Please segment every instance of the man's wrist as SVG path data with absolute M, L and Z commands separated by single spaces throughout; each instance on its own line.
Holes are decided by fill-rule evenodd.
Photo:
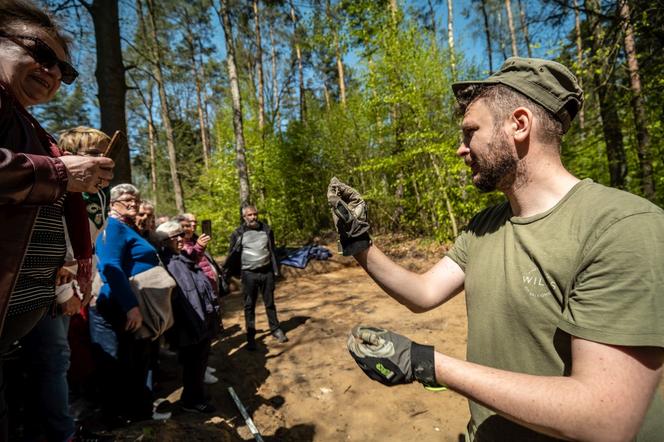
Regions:
M 436 380 L 435 350 L 433 346 L 419 344 L 415 342 L 411 342 L 411 368 L 415 379 L 426 387 L 437 388 L 445 388 L 446 386 Z
M 369 248 L 372 243 L 371 239 L 368 233 L 365 232 L 361 235 L 357 237 L 347 237 L 340 241 L 341 248 L 344 256 L 353 256 Z

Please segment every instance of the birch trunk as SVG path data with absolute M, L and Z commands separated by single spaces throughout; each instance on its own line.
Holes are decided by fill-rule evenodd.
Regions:
M 153 205 L 158 208 L 158 179 L 156 161 L 156 133 L 152 111 L 153 101 L 153 87 L 151 83 L 149 85 L 146 104 L 148 121 L 148 141 L 150 156 L 151 186 Z
M 271 66 L 272 82 L 273 104 L 272 115 L 273 113 L 273 125 L 275 130 L 280 133 L 281 132 L 280 115 L 279 108 L 280 110 L 280 98 L 278 84 L 277 55 L 273 27 L 271 22 L 269 22 L 269 31 L 271 51 Z
M 153 57 L 153 74 L 157 83 L 160 100 L 160 105 L 162 122 L 166 135 L 167 147 L 169 158 L 169 164 L 176 206 L 178 212 L 183 213 L 186 211 L 182 189 L 178 174 L 176 153 L 175 138 L 170 117 L 169 108 L 165 87 L 161 62 L 162 57 L 160 44 L 158 40 L 154 6 L 154 0 L 146 0 L 149 22 L 148 31 L 151 41 L 151 49 Z
M 335 48 L 335 53 L 338 76 L 340 98 L 342 106 L 345 106 L 346 102 L 345 74 L 339 39 L 336 22 L 331 13 L 330 1 L 326 0 L 326 14 L 332 29 Z
M 453 79 L 456 80 L 457 76 L 456 69 L 456 61 L 454 43 L 453 20 L 453 11 L 452 0 L 447 0 L 447 5 L 448 15 L 447 26 L 448 42 L 450 54 L 450 60 L 452 72 Z
M 261 39 L 260 16 L 258 0 L 253 0 L 253 9 L 255 20 L 255 33 L 256 55 L 257 86 L 258 112 L 258 119 L 259 129 L 263 137 L 265 122 L 264 86 L 263 70 L 262 57 L 262 43 Z
M 505 0 L 505 7 L 507 12 L 508 24 L 509 31 L 511 40 L 512 56 L 519 57 L 518 52 L 516 34 L 514 24 L 513 16 L 511 8 L 511 0 Z
M 240 190 L 239 188 L 240 203 L 241 207 L 246 204 L 250 204 L 250 193 L 249 176 L 247 168 L 245 140 L 243 130 L 243 121 L 242 106 L 236 62 L 234 41 L 231 24 L 227 8 L 226 0 L 221 0 L 219 9 L 216 10 L 223 29 L 226 43 L 227 55 L 227 66 L 229 77 L 231 92 L 233 112 L 233 122 L 236 144 L 236 165 L 238 172 Z
M 303 71 L 303 66 L 301 48 L 299 42 L 299 38 L 297 35 L 297 25 L 298 21 L 292 0 L 290 2 L 290 14 L 293 26 L 293 35 L 296 53 L 298 72 L 299 101 L 300 113 L 299 117 L 301 122 L 306 121 L 306 102 L 304 82 Z
M 522 4 L 522 0 L 518 0 L 518 5 L 520 21 L 522 31 L 524 35 L 524 39 L 526 44 L 527 53 L 529 58 L 532 58 L 532 51 L 528 27 L 525 10 Z
M 343 61 L 341 53 L 340 46 L 337 35 L 335 30 L 336 60 L 337 64 L 340 97 L 342 106 L 346 106 L 346 96 L 345 77 Z
M 199 74 L 198 62 L 196 56 L 196 46 L 194 41 L 194 37 L 189 26 L 186 27 L 185 34 L 185 38 L 190 54 L 191 71 L 194 81 L 196 94 L 197 112 L 199 120 L 200 135 L 205 169 L 208 169 L 210 165 L 210 151 L 203 108 L 201 80 Z

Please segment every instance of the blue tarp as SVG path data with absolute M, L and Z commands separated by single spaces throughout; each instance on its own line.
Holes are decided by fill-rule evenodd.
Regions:
M 327 248 L 315 245 L 309 245 L 298 249 L 287 249 L 285 257 L 280 259 L 280 264 L 299 268 L 305 268 L 309 260 L 313 259 L 320 260 L 327 260 L 333 255 Z

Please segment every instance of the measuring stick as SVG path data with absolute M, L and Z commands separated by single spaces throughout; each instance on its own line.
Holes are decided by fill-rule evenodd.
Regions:
M 228 387 L 228 390 L 235 403 L 246 423 L 252 434 L 257 442 L 264 442 L 258 430 L 253 421 L 247 412 L 244 406 L 234 390 L 233 387 Z

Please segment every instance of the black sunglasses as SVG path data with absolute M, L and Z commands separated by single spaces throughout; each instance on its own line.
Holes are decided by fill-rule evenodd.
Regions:
M 0 37 L 6 38 L 19 46 L 29 53 L 34 60 L 41 65 L 47 68 L 51 68 L 57 64 L 61 72 L 61 81 L 67 84 L 72 84 L 79 74 L 73 66 L 69 63 L 59 59 L 53 50 L 48 45 L 38 38 L 30 36 L 16 35 L 11 35 L 0 31 Z M 28 46 L 19 40 L 29 40 L 33 42 L 34 46 Z

